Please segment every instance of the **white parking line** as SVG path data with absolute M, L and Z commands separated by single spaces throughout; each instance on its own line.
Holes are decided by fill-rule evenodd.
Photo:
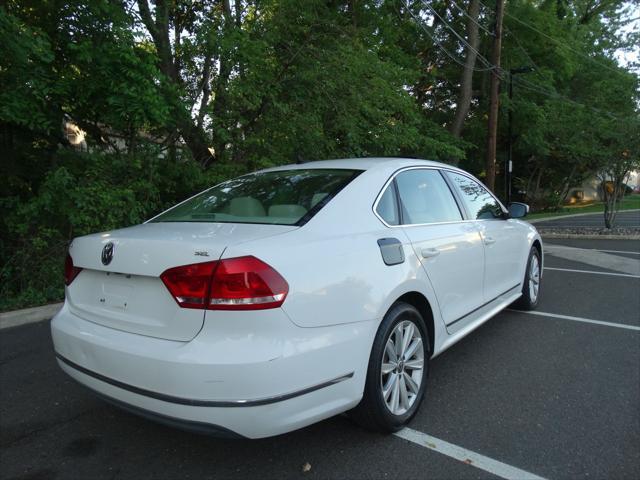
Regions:
M 426 448 L 440 453 L 464 463 L 475 467 L 505 479 L 523 480 L 528 479 L 544 480 L 544 478 L 477 453 L 439 439 L 410 428 L 405 428 L 393 434 L 401 438 Z
M 627 254 L 640 255 L 640 252 L 630 251 L 624 251 L 612 250 L 594 249 L 595 250 L 600 252 L 611 253 L 620 253 Z
M 624 329 L 632 330 L 636 331 L 640 331 L 640 327 L 631 325 L 609 322 L 565 315 L 550 313 L 546 312 L 532 311 L 524 311 L 520 310 L 506 309 L 513 312 L 555 318 L 574 321 L 607 326 Z
M 544 267 L 544 270 L 560 271 L 580 273 L 595 274 L 603 275 L 616 276 L 632 278 L 640 278 L 640 275 L 636 275 L 619 273 L 604 272 L 574 269 L 570 269 L 550 267 Z

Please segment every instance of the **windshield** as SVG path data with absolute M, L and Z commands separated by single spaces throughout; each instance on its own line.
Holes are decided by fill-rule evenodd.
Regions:
M 304 224 L 334 196 L 362 171 L 357 170 L 337 169 L 297 169 L 249 174 L 217 185 L 155 217 L 149 222 L 207 222 L 300 225 Z

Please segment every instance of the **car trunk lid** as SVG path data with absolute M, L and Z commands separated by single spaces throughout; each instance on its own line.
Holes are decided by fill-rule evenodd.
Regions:
M 176 223 L 150 223 L 114 231 L 80 237 L 74 240 L 69 251 L 75 267 L 83 268 L 77 278 L 67 287 L 66 294 L 70 310 L 81 318 L 115 329 L 160 338 L 187 342 L 196 336 L 204 322 L 204 310 L 179 307 L 160 278 L 163 271 L 177 266 L 218 260 L 227 246 L 280 234 L 296 229 L 295 226 L 180 222 Z M 105 248 L 112 250 L 110 259 L 102 259 Z

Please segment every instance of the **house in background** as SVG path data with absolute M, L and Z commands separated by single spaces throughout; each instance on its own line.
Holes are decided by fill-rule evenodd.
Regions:
M 597 176 L 593 176 L 583 182 L 581 185 L 570 190 L 565 203 L 572 204 L 583 202 L 603 201 L 601 182 Z M 624 183 L 637 192 L 640 187 L 640 171 L 636 170 L 629 173 L 628 177 Z
M 66 115 L 63 122 L 63 128 L 64 134 L 70 145 L 75 148 L 81 151 L 87 151 L 87 145 L 85 137 L 87 133 L 77 125 Z
M 91 146 L 87 144 L 87 133 L 76 124 L 71 117 L 65 115 L 62 126 L 64 135 L 71 147 L 79 151 L 88 152 L 94 150 Z M 126 152 L 128 148 L 127 140 L 124 135 L 114 131 L 106 125 L 98 125 L 100 132 L 104 135 L 99 139 L 108 152 L 112 153 L 117 152 Z M 145 141 L 158 147 L 158 158 L 164 158 L 168 155 L 169 149 L 173 148 L 180 153 L 184 148 L 184 143 L 181 138 L 173 139 L 155 137 L 144 132 L 140 132 L 140 135 Z

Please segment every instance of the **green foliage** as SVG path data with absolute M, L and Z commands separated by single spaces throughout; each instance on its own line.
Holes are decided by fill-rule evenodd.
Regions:
M 529 66 L 532 72 L 514 76 L 514 105 L 504 104 L 514 112 L 514 161 L 516 174 L 521 178 L 520 187 L 527 191 L 528 201 L 543 209 L 560 207 L 570 188 L 606 169 L 626 147 L 617 141 L 618 133 L 637 123 L 640 96 L 638 76 L 618 66 L 612 55 L 615 50 L 628 48 L 630 39 L 619 35 L 618 28 L 630 18 L 627 3 L 618 1 L 597 3 L 579 0 L 564 3 L 542 2 L 540 6 L 528 1 L 510 1 L 506 20 L 507 32 L 503 55 L 506 66 L 513 68 Z
M 46 36 L 36 28 L 31 28 L 0 6 L 0 56 L 1 60 L 0 69 L 0 122 L 8 122 L 35 131 L 47 132 L 55 126 L 48 113 L 47 98 L 57 90 L 50 67 L 54 58 L 51 46 Z
M 490 71 L 482 60 L 490 57 L 495 4 L 482 0 L 478 19 L 480 40 L 472 84 L 472 101 L 460 139 L 448 133 L 455 113 L 466 49 L 468 2 L 408 0 L 239 0 L 232 2 L 121 0 L 6 0 L 0 8 L 0 209 L 0 310 L 60 299 L 61 270 L 65 247 L 74 236 L 135 224 L 168 206 L 220 180 L 257 168 L 300 161 L 353 156 L 410 156 L 453 162 L 483 177 Z M 502 55 L 502 87 L 497 159 L 500 167 L 506 162 L 508 111 L 513 115 L 513 157 L 518 187 L 527 191 L 528 200 L 541 209 L 557 208 L 570 188 L 598 172 L 610 179 L 623 179 L 625 171 L 638 165 L 638 107 L 640 103 L 637 70 L 617 65 L 614 52 L 637 48 L 640 32 L 632 27 L 634 2 L 578 0 L 507 0 Z M 72 147 L 62 127 L 68 120 L 84 130 L 86 145 Z M 532 71 L 513 76 L 514 99 L 507 98 L 508 69 L 529 66 Z
M 260 14 L 250 6 L 241 28 L 214 24 L 197 25 L 198 29 L 208 27 L 214 36 L 208 38 L 208 45 L 221 59 L 238 65 L 238 74 L 228 79 L 206 110 L 208 122 L 218 161 L 240 161 L 252 167 L 274 165 L 295 161 L 354 156 L 390 156 L 407 155 L 446 159 L 463 157 L 461 143 L 453 139 L 444 128 L 422 114 L 406 87 L 414 82 L 417 72 L 415 63 L 408 69 L 387 56 L 372 39 L 369 24 L 356 28 L 347 16 L 332 4 L 318 0 L 271 0 L 260 3 Z M 214 87 L 224 79 L 217 78 Z M 196 46 L 189 44 L 189 53 Z
M 138 224 L 192 194 L 227 178 L 245 172 L 233 167 L 217 167 L 204 171 L 194 162 L 177 163 L 159 157 L 156 150 L 141 151 L 135 156 L 78 153 L 62 149 L 56 156 L 57 166 L 47 173 L 37 192 L 26 200 L 13 196 L 0 199 L 0 209 L 4 212 L 0 229 L 1 236 L 0 249 L 0 310 L 60 300 L 63 293 L 62 274 L 63 262 L 68 244 L 76 236 Z

